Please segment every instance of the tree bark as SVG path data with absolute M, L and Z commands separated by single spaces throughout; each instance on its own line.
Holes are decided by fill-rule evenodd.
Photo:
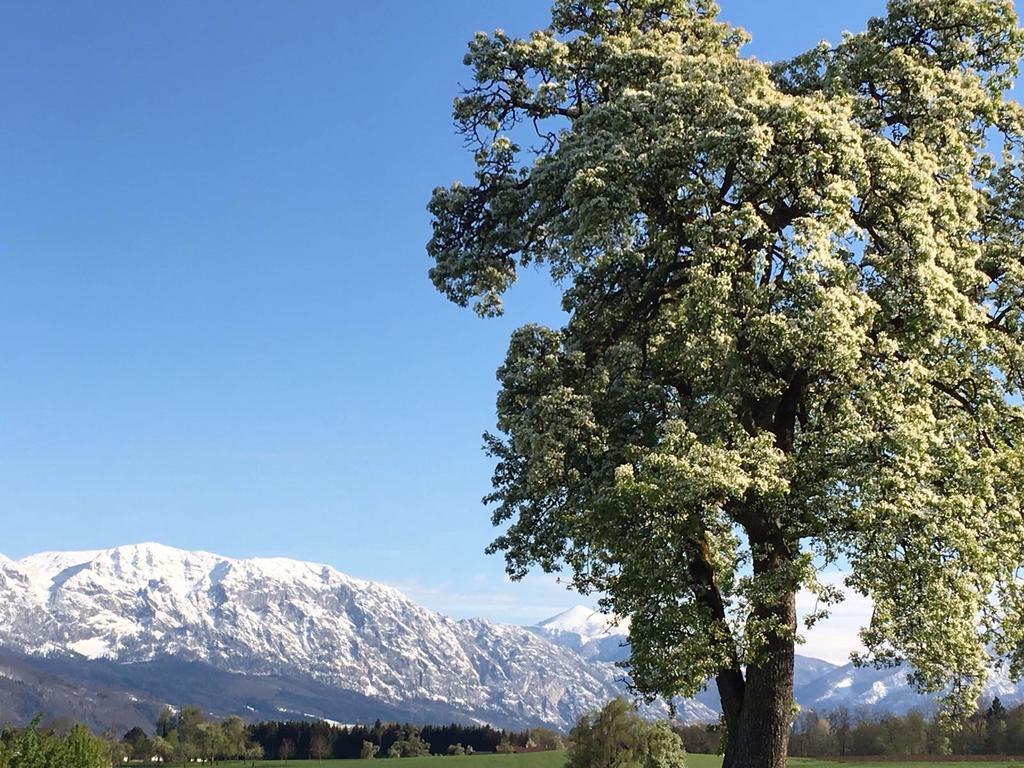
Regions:
M 726 720 L 727 734 L 723 768 L 785 768 L 792 713 L 794 661 L 794 636 L 796 625 L 795 593 L 791 592 L 781 596 L 776 603 L 756 610 L 755 614 L 773 617 L 791 631 L 769 633 L 757 664 L 748 664 L 738 703 L 735 682 L 719 676 L 718 685 Z

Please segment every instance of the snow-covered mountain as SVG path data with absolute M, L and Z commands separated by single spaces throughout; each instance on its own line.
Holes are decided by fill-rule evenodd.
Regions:
M 872 709 L 902 713 L 913 709 L 932 710 L 937 703 L 937 696 L 922 696 L 908 683 L 906 666 L 885 669 L 861 668 L 848 664 L 833 669 L 801 686 L 796 690 L 796 698 L 804 706 L 824 712 L 845 705 L 849 710 Z M 1024 702 L 1024 684 L 1011 680 L 1005 666 L 991 671 L 979 700 L 985 704 L 997 696 L 1007 706 Z
M 624 637 L 628 636 L 629 621 L 614 618 L 582 605 L 578 605 L 537 624 L 537 628 L 555 633 L 575 634 L 584 642 L 611 636 Z
M 582 605 L 578 605 L 528 628 L 535 633 L 550 640 L 555 643 L 575 650 L 586 658 L 600 661 L 615 662 L 626 659 L 629 654 L 628 643 L 629 620 L 619 620 Z
M 150 543 L 99 551 L 42 553 L 14 561 L 0 555 L 0 720 L 28 719 L 37 711 L 80 718 L 107 727 L 110 721 L 144 725 L 165 704 L 197 703 L 216 714 L 239 714 L 253 718 L 303 717 L 352 722 L 382 717 L 422 722 L 479 721 L 516 728 L 540 723 L 567 729 L 581 713 L 625 692 L 624 670 L 613 663 L 628 656 L 628 626 L 580 605 L 530 628 L 450 618 L 421 607 L 391 587 L 347 576 L 327 566 L 276 558 L 235 559 Z M 908 686 L 904 670 L 857 669 L 798 655 L 796 662 L 796 698 L 802 706 L 825 711 L 841 704 L 899 711 L 930 704 Z M 680 719 L 692 722 L 717 720 L 717 695 L 713 687 L 693 699 L 676 702 Z M 1024 701 L 1024 689 L 999 672 L 989 683 L 985 696 L 999 695 L 1005 703 Z
M 228 673 L 308 679 L 391 705 L 425 706 L 432 702 L 466 719 L 513 725 L 542 723 L 565 728 L 582 712 L 624 692 L 621 670 L 607 663 L 590 661 L 523 628 L 477 620 L 456 621 L 419 606 L 391 587 L 352 578 L 326 566 L 283 559 L 236 559 L 145 543 L 101 551 L 44 553 L 18 560 L 0 559 L 0 646 L 32 656 L 63 656 L 138 664 L 172 660 L 203 663 Z
M 857 667 L 852 664 L 840 665 L 797 653 L 795 658 L 794 681 L 794 696 L 802 707 L 824 712 L 843 705 L 851 709 L 874 709 L 888 712 L 903 713 L 915 708 L 925 710 L 934 709 L 938 697 L 921 695 L 908 683 L 906 667 L 877 669 L 869 667 Z M 628 621 L 617 620 L 585 606 L 578 605 L 530 628 L 534 632 L 557 643 L 573 649 L 590 660 L 618 661 L 629 657 Z M 1012 681 L 1003 666 L 993 671 L 986 683 L 980 701 L 987 702 L 997 695 L 1006 705 L 1024 702 L 1024 684 Z M 711 686 L 683 705 L 695 710 L 698 706 L 717 714 L 719 706 L 716 690 Z M 707 720 L 706 715 L 689 716 L 693 720 Z

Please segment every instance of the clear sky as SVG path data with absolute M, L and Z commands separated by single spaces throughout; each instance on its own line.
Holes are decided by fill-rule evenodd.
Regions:
M 480 434 L 493 424 L 495 377 L 511 328 L 528 321 L 559 322 L 555 293 L 540 274 L 530 274 L 510 295 L 505 319 L 484 321 L 445 302 L 426 279 L 430 189 L 470 175 L 470 159 L 452 129 L 451 100 L 468 76 L 461 63 L 466 41 L 480 29 L 524 34 L 548 21 L 548 3 L 541 0 L 401 2 L 75 2 L 7 0 L 0 9 L 0 552 L 15 558 L 44 549 L 87 549 L 148 540 L 236 556 L 281 555 L 329 563 L 354 576 L 389 581 L 435 610 L 533 623 L 578 601 L 542 576 L 507 585 L 500 560 L 481 553 L 492 533 L 479 499 L 487 490 L 491 465 L 480 449 Z M 793 54 L 881 12 L 881 0 L 722 0 L 723 16 L 753 33 L 749 52 L 767 60 Z M 824 657 L 849 641 L 851 626 L 839 622 L 817 650 Z

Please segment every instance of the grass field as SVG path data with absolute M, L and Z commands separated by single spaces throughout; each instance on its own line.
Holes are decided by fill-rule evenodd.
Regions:
M 991 761 L 949 760 L 935 762 L 919 761 L 878 760 L 874 761 L 862 760 L 839 762 L 808 758 L 791 758 L 787 764 L 793 768 L 948 768 L 952 766 L 981 766 L 985 768 L 1024 768 L 1024 763 L 1018 760 L 995 760 Z M 695 768 L 718 768 L 721 762 L 697 764 L 688 760 L 688 766 Z
M 565 761 L 565 752 L 542 752 L 516 755 L 475 755 L 471 756 L 410 758 L 387 760 L 386 765 L 396 768 L 437 768 L 439 761 L 452 762 L 451 768 L 563 768 Z M 863 762 L 859 761 L 837 762 L 807 758 L 793 758 L 788 761 L 791 768 L 838 768 L 848 766 L 852 768 L 948 768 L 952 765 L 968 766 L 973 765 L 988 768 L 1024 768 L 1024 763 L 1018 761 L 966 762 L 903 762 L 893 761 Z M 286 763 L 279 761 L 257 761 L 257 768 L 315 768 L 352 768 L 354 760 L 299 761 L 293 760 Z M 687 754 L 687 768 L 721 768 L 721 757 L 711 755 Z M 243 768 L 242 763 L 220 763 L 218 768 Z M 245 762 L 244 768 L 250 768 Z
M 429 766 L 436 768 L 443 761 L 446 766 L 451 764 L 451 768 L 563 768 L 565 761 L 565 752 L 539 752 L 514 755 L 506 754 L 486 754 L 452 757 L 436 756 L 401 758 L 378 758 L 371 762 L 351 760 L 324 760 L 320 762 L 313 760 L 290 760 L 287 764 L 281 761 L 257 761 L 256 768 L 325 768 L 352 768 L 357 765 L 381 765 L 396 768 L 422 768 Z M 249 768 L 250 763 L 226 762 L 218 764 L 218 768 Z

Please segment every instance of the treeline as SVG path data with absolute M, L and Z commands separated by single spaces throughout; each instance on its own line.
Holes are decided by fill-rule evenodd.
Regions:
M 529 733 L 512 733 L 498 730 L 488 726 L 466 726 L 457 724 L 420 727 L 377 720 L 373 725 L 338 726 L 322 721 L 263 722 L 250 725 L 249 730 L 252 740 L 261 745 L 266 755 L 284 759 L 284 755 L 300 758 L 332 758 L 337 759 L 367 757 L 412 757 L 429 754 L 469 753 L 498 751 L 503 745 L 525 746 L 529 738 Z
M 41 728 L 38 719 L 26 728 L 4 727 L 0 734 L 0 768 L 103 768 L 127 761 L 150 762 L 153 758 L 167 763 L 214 762 L 222 760 L 306 760 L 472 754 L 478 752 L 508 752 L 526 749 L 560 749 L 566 746 L 558 733 L 545 727 L 519 731 L 499 730 L 487 725 L 418 726 L 378 721 L 372 725 L 338 725 L 323 721 L 287 721 L 246 724 L 238 716 L 209 721 L 197 707 L 184 707 L 178 713 L 166 708 L 151 735 L 137 726 L 119 738 L 109 733 L 98 737 L 83 725 Z M 801 710 L 792 726 L 789 754 L 796 757 L 836 758 L 866 756 L 949 755 L 1024 755 L 1024 704 L 1007 709 L 997 697 L 987 707 L 980 708 L 969 719 L 952 726 L 915 709 L 903 715 L 880 713 L 866 708 L 853 711 L 843 706 L 827 712 Z M 672 726 L 690 753 L 717 753 L 723 748 L 723 735 L 720 725 L 677 725 Z
M 455 724 L 440 726 L 419 726 L 378 721 L 371 726 L 360 725 L 344 726 L 322 721 L 288 721 L 245 724 L 236 715 L 221 721 L 208 721 L 197 707 L 185 707 L 176 713 L 169 709 L 163 711 L 152 736 L 136 726 L 120 740 L 125 756 L 134 761 L 149 761 L 155 757 L 167 762 L 214 761 L 225 759 L 276 759 L 280 760 L 333 759 L 472 754 L 476 752 L 510 752 L 519 749 L 560 749 L 563 745 L 559 734 L 544 727 L 519 732 L 499 730 L 486 725 L 474 726 Z
M 1024 704 L 1007 709 L 996 696 L 988 706 L 979 708 L 974 714 L 962 722 L 951 725 L 915 709 L 903 715 L 881 714 L 865 710 L 851 711 L 844 706 L 823 714 L 812 711 L 801 712 L 794 723 L 790 745 L 790 754 L 796 756 L 922 755 L 1024 755 Z
M 1024 704 L 1006 709 L 997 696 L 988 706 L 980 708 L 965 721 L 951 725 L 915 709 L 903 715 L 887 714 L 865 708 L 852 711 L 844 706 L 825 712 L 804 709 L 796 716 L 791 732 L 789 755 L 796 757 L 834 757 L 932 755 L 1024 755 Z M 698 753 L 714 753 L 721 751 L 722 735 L 718 725 L 676 727 L 688 751 Z

